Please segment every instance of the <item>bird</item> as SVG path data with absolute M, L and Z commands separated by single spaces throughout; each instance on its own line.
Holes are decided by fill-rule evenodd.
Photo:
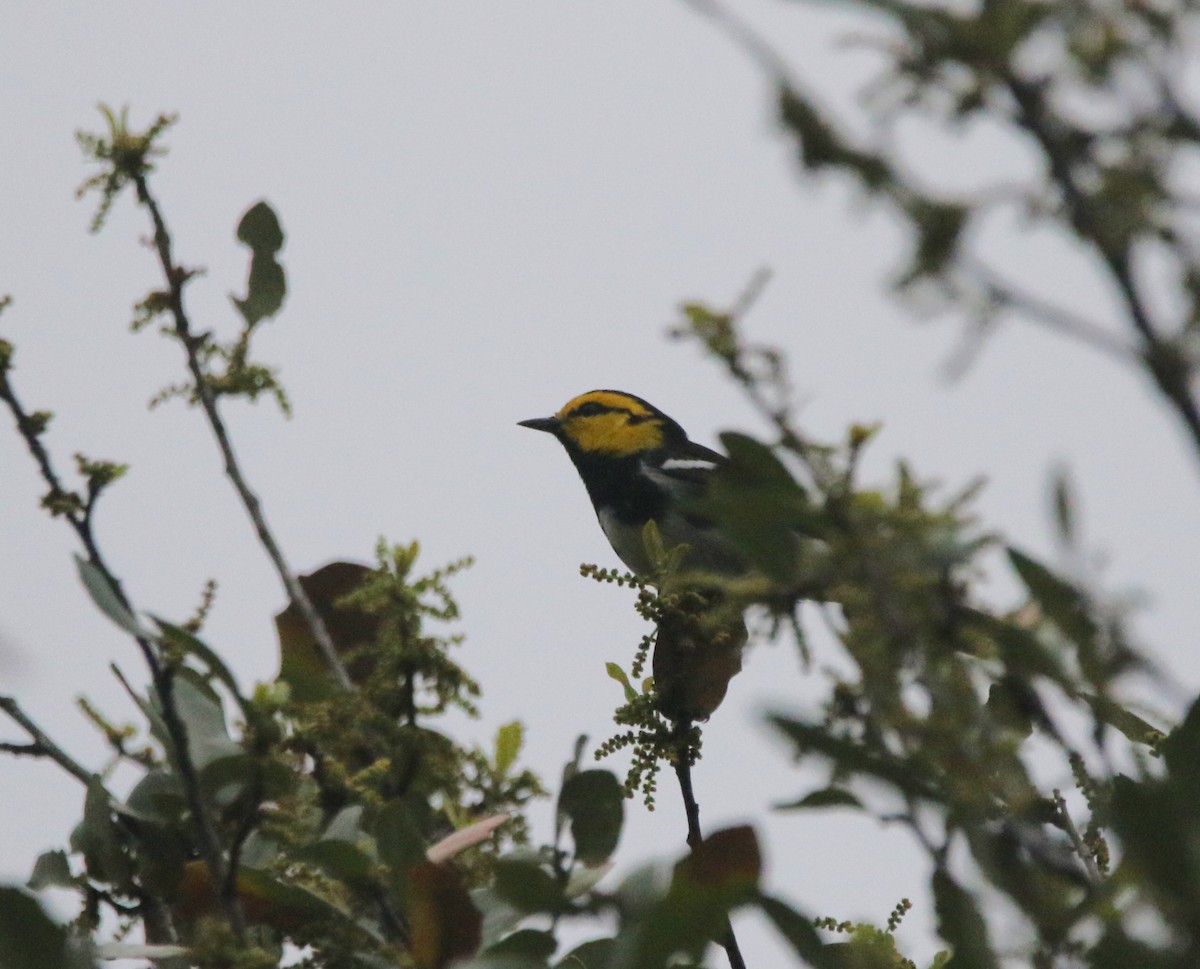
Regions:
M 636 575 L 652 580 L 658 563 L 651 561 L 644 542 L 644 526 L 654 521 L 665 549 L 683 546 L 681 569 L 728 577 L 746 574 L 747 564 L 714 524 L 692 508 L 716 473 L 730 462 L 725 456 L 690 439 L 679 423 L 639 396 L 616 390 L 598 389 L 574 397 L 552 416 L 517 422 L 522 426 L 552 434 L 564 447 L 582 479 L 602 529 L 617 556 Z M 723 701 L 731 678 L 740 671 L 747 630 L 739 608 L 730 613 L 718 588 L 695 594 L 700 606 L 664 610 L 658 621 L 652 665 L 658 710 L 678 724 L 707 719 Z
M 650 576 L 656 563 L 650 562 L 642 539 L 647 521 L 655 521 L 665 548 L 684 546 L 683 567 L 726 577 L 744 575 L 748 568 L 742 556 L 708 519 L 691 508 L 702 497 L 713 474 L 729 463 L 725 456 L 690 439 L 679 423 L 639 396 L 617 390 L 597 389 L 575 396 L 552 416 L 520 421 L 518 425 L 551 434 L 562 444 L 582 479 L 602 530 L 619 559 L 636 575 Z

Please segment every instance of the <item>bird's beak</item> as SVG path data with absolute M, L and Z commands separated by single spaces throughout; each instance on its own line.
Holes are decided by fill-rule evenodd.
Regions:
M 560 422 L 557 417 L 549 417 L 547 418 L 537 418 L 520 421 L 517 425 L 554 434 L 559 430 Z

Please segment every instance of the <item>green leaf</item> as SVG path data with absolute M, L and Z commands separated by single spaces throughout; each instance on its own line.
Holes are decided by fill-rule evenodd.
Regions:
M 705 495 L 695 506 L 695 512 L 715 519 L 744 556 L 769 576 L 787 581 L 795 575 L 799 559 L 798 533 L 814 531 L 815 515 L 804 490 L 769 447 L 745 435 L 728 432 L 721 434 L 721 441 L 731 460 L 711 475 Z
M 140 621 L 120 599 L 104 571 L 80 555 L 74 556 L 81 579 L 92 600 L 102 613 L 124 630 L 136 637 L 151 640 L 156 637 Z
M 266 800 L 274 800 L 285 796 L 293 791 L 298 781 L 296 774 L 285 765 L 274 760 L 264 760 L 237 747 L 236 752 L 223 756 L 219 756 L 207 762 L 199 773 L 202 785 L 210 797 L 220 806 L 229 806 L 249 789 L 256 789 L 259 796 Z
M 1196 699 L 1191 706 L 1182 723 L 1161 742 L 1161 751 L 1173 778 L 1185 777 L 1194 784 L 1200 777 L 1200 699 Z
M 838 969 L 894 969 L 898 966 L 906 966 L 896 949 L 892 936 L 868 926 L 856 926 L 849 941 L 827 943 L 825 953 L 829 961 L 829 965 Z
M 1114 728 L 1134 742 L 1153 746 L 1163 739 L 1162 731 L 1110 698 L 1081 693 L 1080 697 L 1091 707 L 1098 720 Z M 1193 761 L 1194 764 L 1200 765 L 1200 761 Z M 1192 752 L 1200 754 L 1200 749 Z
M 0 965 L 7 969 L 81 969 L 92 964 L 69 944 L 67 931 L 48 917 L 36 899 L 17 887 L 0 886 Z
M 115 805 L 118 816 L 122 819 L 122 828 L 136 831 L 136 843 L 131 854 L 138 883 L 143 891 L 161 897 L 173 897 L 179 885 L 181 872 L 193 856 L 194 833 L 189 823 L 190 817 L 181 817 L 169 825 L 154 821 L 147 822 L 135 817 L 130 824 L 130 814 L 124 805 Z
M 131 877 L 130 862 L 124 851 L 121 833 L 113 819 L 112 798 L 99 778 L 93 778 L 89 784 L 85 797 L 83 819 L 72 834 L 71 841 L 72 848 L 83 853 L 89 877 L 97 881 L 106 881 L 118 886 L 127 886 Z
M 251 900 L 261 913 L 262 921 L 286 929 L 316 920 L 332 919 L 341 925 L 371 934 L 364 925 L 354 922 L 344 911 L 312 892 L 296 884 L 282 882 L 266 871 L 242 867 L 238 873 L 237 884 L 239 897 L 245 899 L 249 910 Z
M 1007 552 L 1013 566 L 1032 597 L 1037 601 L 1046 617 L 1066 636 L 1080 646 L 1089 647 L 1094 643 L 1098 632 L 1096 625 L 1089 613 L 1087 599 L 1075 586 L 1056 575 L 1047 568 L 1014 548 L 1008 547 Z
M 241 865 L 248 868 L 259 869 L 265 869 L 274 864 L 283 852 L 282 846 L 274 839 L 260 831 L 256 831 L 251 833 L 244 843 L 241 852 Z
M 482 953 L 472 958 L 464 960 L 455 960 L 452 965 L 452 969 L 547 969 L 549 963 L 544 959 L 525 954 L 501 953 Z M 436 969 L 443 969 L 440 965 Z
M 568 953 L 555 965 L 555 969 L 607 969 L 611 964 L 615 946 L 615 940 L 611 938 L 599 938 L 582 943 Z
M 299 861 L 313 863 L 325 870 L 329 874 L 350 884 L 368 883 L 372 880 L 375 865 L 368 855 L 357 846 L 347 841 L 339 840 L 322 840 L 322 841 L 297 848 L 290 852 L 288 856 Z
M 588 894 L 606 877 L 613 867 L 611 860 L 592 867 L 584 866 L 576 866 L 571 869 L 564 891 L 568 899 L 575 899 Z
M 1010 673 L 1025 679 L 1042 676 L 1068 689 L 1073 688 L 1074 680 L 1066 672 L 1058 657 L 1030 630 L 1021 626 L 1010 620 L 991 616 L 975 610 L 971 615 L 972 622 L 978 625 L 983 633 L 993 641 Z
M 341 841 L 356 843 L 363 837 L 362 823 L 363 809 L 362 805 L 351 805 L 338 812 L 328 824 L 322 834 L 321 841 Z
M 664 544 L 656 522 L 652 519 L 646 521 L 642 529 L 641 540 L 649 562 L 656 567 L 666 564 L 668 556 L 668 551 Z
M 500 727 L 496 734 L 494 761 L 496 771 L 501 775 L 505 775 L 515 762 L 523 745 L 524 733 L 523 724 L 519 721 L 513 721 Z
M 811 919 L 804 917 L 782 901 L 767 895 L 759 895 L 758 905 L 780 933 L 791 945 L 796 954 L 804 959 L 816 969 L 836 969 L 836 962 L 827 951 Z
M 524 912 L 536 912 L 557 913 L 565 910 L 568 905 L 561 887 L 552 875 L 535 863 L 505 859 L 501 859 L 496 867 L 494 888 L 499 897 Z
M 940 801 L 942 796 L 934 785 L 914 763 L 884 759 L 856 742 L 831 735 L 824 724 L 810 724 L 780 715 L 770 715 L 768 721 L 796 744 L 798 752 L 802 754 L 813 752 L 820 754 L 843 769 L 877 778 L 888 783 L 909 796 L 925 800 Z
M 627 675 L 624 671 L 618 664 L 611 662 L 607 662 L 604 666 L 609 677 L 622 685 L 626 701 L 631 703 L 638 698 L 638 693 L 631 685 Z
M 226 807 L 232 804 L 259 780 L 259 765 L 256 757 L 239 749 L 235 753 L 212 758 L 199 770 L 199 777 L 205 793 L 215 804 Z
M 78 882 L 71 872 L 66 853 L 60 849 L 42 853 L 37 859 L 27 885 L 32 890 L 39 891 L 52 887 L 72 887 Z
M 403 801 L 395 800 L 386 804 L 375 816 L 373 829 L 380 860 L 398 874 L 425 860 L 425 839 L 409 807 Z
M 756 889 L 761 874 L 762 862 L 756 835 L 751 827 L 744 825 L 719 830 L 704 838 L 676 867 L 672 891 L 678 886 L 699 887 L 720 893 L 730 906 L 748 901 Z
M 150 617 L 160 629 L 161 639 L 164 643 L 198 659 L 218 681 L 228 688 L 243 706 L 245 702 L 234 676 L 222 659 L 209 647 L 192 633 L 150 613 Z
M 1052 477 L 1052 500 L 1056 527 L 1063 542 L 1068 546 L 1074 545 L 1076 535 L 1073 490 L 1065 468 L 1057 468 Z
M 642 917 L 640 929 L 629 943 L 622 943 L 613 969 L 657 969 L 673 964 L 681 955 L 695 965 L 710 942 L 724 933 L 729 910 L 757 898 L 757 884 L 761 871 L 761 860 L 755 835 L 749 827 L 736 827 L 715 832 L 699 844 L 676 865 L 670 887 L 665 897 L 650 906 Z
M 997 969 L 997 963 L 988 939 L 987 927 L 971 895 L 955 882 L 945 870 L 937 869 L 932 876 L 932 886 L 940 936 L 953 946 L 953 955 L 946 969 Z
M 593 769 L 579 772 L 565 782 L 559 796 L 558 810 L 570 818 L 576 857 L 586 865 L 595 866 L 611 856 L 619 840 L 623 822 L 624 796 L 621 785 L 613 773 L 606 770 Z
M 277 217 L 270 205 L 265 201 L 259 201 L 244 214 L 239 222 L 236 232 L 238 240 L 253 250 L 271 253 L 277 252 L 283 247 L 284 235 Z
M 780 123 L 794 138 L 801 163 L 808 170 L 815 171 L 827 168 L 842 168 L 859 180 L 868 193 L 879 191 L 883 186 L 896 182 L 896 177 L 885 157 L 859 149 L 845 140 L 829 119 L 808 99 L 788 83 L 780 83 L 778 90 Z
M 252 249 L 252 254 L 247 287 L 246 299 L 233 298 L 234 303 L 240 311 L 248 326 L 252 327 L 262 320 L 275 315 L 282 306 L 286 293 L 285 271 L 274 255 L 282 248 L 284 236 L 276 215 L 266 202 L 259 202 L 244 214 L 237 228 L 237 238 Z
M 181 821 L 187 808 L 186 798 L 178 776 L 170 771 L 159 769 L 148 771 L 135 786 L 120 809 L 123 813 L 127 810 L 143 820 L 160 824 L 173 824 Z
M 544 961 L 552 955 L 557 947 L 557 941 L 552 933 L 531 929 L 520 929 L 490 946 L 484 951 L 483 955 L 510 955 Z
M 1123 869 L 1135 873 L 1141 888 L 1155 896 L 1168 920 L 1173 916 L 1194 925 L 1196 911 L 1200 911 L 1200 862 L 1197 858 L 1196 844 L 1200 844 L 1200 823 L 1195 814 L 1195 787 L 1189 783 L 1181 785 L 1145 780 L 1138 783 L 1125 776 L 1116 776 L 1112 786 L 1111 826 L 1120 838 L 1124 850 Z
M 774 805 L 775 810 L 783 811 L 837 807 L 849 807 L 862 810 L 863 805 L 855 795 L 841 788 L 831 787 L 810 793 L 793 802 Z
M 621 911 L 639 916 L 649 911 L 663 899 L 665 890 L 663 882 L 661 866 L 653 861 L 643 864 L 624 877 L 617 889 L 616 894 Z
M 339 656 L 344 658 L 351 652 L 358 656 L 347 668 L 354 683 L 360 683 L 375 668 L 371 647 L 379 635 L 380 618 L 353 606 L 339 604 L 344 597 L 357 590 L 375 571 L 365 565 L 349 562 L 333 562 L 307 575 L 299 576 L 299 582 L 323 621 Z M 280 680 L 288 684 L 296 701 L 330 700 L 338 691 L 323 654 L 319 650 L 310 627 L 293 602 L 274 617 L 280 648 Z
M 452 865 L 423 862 L 412 868 L 409 876 L 406 897 L 409 928 L 409 951 L 417 969 L 442 969 L 458 959 L 476 952 L 481 942 L 483 917 L 463 885 L 461 874 Z
M 1177 955 L 1171 952 L 1169 944 L 1164 940 L 1165 951 L 1152 949 L 1148 944 L 1128 937 L 1120 925 L 1110 925 L 1104 936 L 1088 954 L 1088 969 L 1129 969 L 1133 967 L 1140 969 L 1176 969 L 1179 964 Z
M 946 203 L 918 197 L 903 206 L 916 236 L 914 250 L 910 266 L 897 280 L 898 287 L 903 288 L 925 277 L 942 275 L 958 250 L 959 241 L 971 215 L 971 209 L 963 205 Z
M 1035 691 L 1027 682 L 1011 675 L 991 684 L 985 707 L 997 723 L 1023 738 L 1027 738 L 1032 732 L 1034 724 L 1034 717 L 1041 715 L 1041 703 Z
M 244 756 L 243 749 L 230 738 L 222 706 L 214 694 L 180 670 L 174 680 L 174 697 L 176 709 L 187 730 L 189 752 L 197 769 L 202 770 L 208 765 L 216 761 L 234 756 Z
M 770 447 L 747 435 L 736 432 L 722 432 L 720 440 L 738 474 L 760 485 L 771 485 L 802 495 L 803 490 Z
M 482 929 L 482 939 L 485 944 L 492 944 L 516 927 L 524 917 L 524 913 L 503 900 L 493 888 L 474 889 L 470 894 L 473 903 L 478 911 L 483 914 Z
M 256 252 L 252 257 L 247 286 L 247 295 L 245 299 L 233 298 L 233 302 L 249 326 L 253 326 L 262 320 L 274 316 L 282 307 L 286 293 L 286 276 L 283 268 L 273 257 Z

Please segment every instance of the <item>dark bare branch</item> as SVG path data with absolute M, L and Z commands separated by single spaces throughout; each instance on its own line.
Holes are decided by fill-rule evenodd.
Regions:
M 95 774 L 87 770 L 65 752 L 22 710 L 15 698 L 8 696 L 0 696 L 0 708 L 29 735 L 33 743 L 22 745 L 7 743 L 0 744 L 0 750 L 18 756 L 28 756 L 43 757 L 50 759 L 86 786 L 91 782 Z
M 687 845 L 694 850 L 704 841 L 700 825 L 699 805 L 695 797 L 691 774 L 693 737 L 691 721 L 684 719 L 674 723 L 675 755 L 674 768 L 680 788 L 688 826 Z M 726 951 L 731 969 L 747 969 L 731 924 L 727 920 L 723 935 L 718 941 Z

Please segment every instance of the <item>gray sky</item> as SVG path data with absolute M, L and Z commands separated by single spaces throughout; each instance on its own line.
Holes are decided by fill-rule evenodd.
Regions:
M 978 505 L 984 522 L 1038 553 L 1052 553 L 1045 489 L 1049 468 L 1064 462 L 1079 482 L 1085 540 L 1105 560 L 1104 585 L 1148 593 L 1138 629 L 1184 686 L 1198 685 L 1192 650 L 1200 540 L 1196 470 L 1171 419 L 1151 398 L 1143 381 L 1081 347 L 1016 325 L 1000 332 L 960 383 L 941 376 L 960 333 L 952 323 L 917 325 L 888 300 L 885 280 L 903 251 L 898 228 L 837 183 L 802 183 L 771 116 L 770 92 L 744 57 L 680 2 L 531 0 L 333 5 L 226 2 L 56 7 L 10 0 L 0 16 L 0 127 L 7 141 L 0 185 L 0 290 L 16 297 L 0 328 L 19 347 L 14 380 L 28 407 L 57 411 L 47 442 L 64 469 L 76 450 L 133 465 L 101 505 L 96 528 L 107 554 L 141 608 L 184 619 L 211 575 L 222 585 L 206 634 L 247 683 L 274 675 L 273 615 L 284 597 L 226 481 L 200 416 L 176 404 L 148 414 L 145 401 L 181 376 L 179 350 L 151 333 L 129 335 L 130 306 L 157 282 L 143 214 L 124 198 L 99 237 L 86 234 L 92 207 L 71 197 L 86 174 L 71 132 L 102 125 L 95 103 L 129 104 L 139 126 L 163 109 L 181 114 L 155 184 L 183 262 L 209 269 L 187 292 L 197 326 L 234 332 L 227 294 L 244 288 L 247 252 L 232 240 L 237 217 L 259 197 L 274 204 L 287 234 L 288 304 L 257 341 L 260 359 L 277 363 L 296 407 L 290 423 L 267 406 L 227 408 L 243 463 L 295 568 L 305 571 L 334 558 L 370 559 L 376 538 L 420 539 L 428 567 L 471 552 L 479 564 L 456 582 L 469 638 L 458 657 L 485 684 L 484 718 L 462 734 L 488 742 L 497 725 L 519 715 L 530 727 L 527 761 L 552 783 L 578 732 L 604 738 L 620 689 L 603 676 L 604 660 L 628 663 L 642 630 L 624 593 L 577 578 L 580 561 L 615 564 L 570 463 L 553 442 L 514 426 L 594 387 L 617 387 L 651 399 L 706 443 L 722 428 L 764 429 L 714 366 L 663 335 L 681 300 L 731 301 L 760 265 L 776 274 L 748 324 L 752 337 L 785 347 L 810 435 L 837 439 L 851 420 L 885 421 L 866 470 L 881 481 L 897 455 L 954 488 L 983 473 L 990 482 Z M 779 816 L 768 809 L 819 781 L 795 772 L 759 724 L 768 706 L 810 715 L 817 685 L 797 677 L 795 651 L 786 643 L 757 647 L 707 732 L 697 783 L 706 829 L 750 818 L 764 830 L 771 888 L 817 913 L 881 922 L 902 895 L 920 900 L 926 872 L 904 833 L 841 814 Z M 102 764 L 102 746 L 73 706 L 82 691 L 119 720 L 133 715 L 106 666 L 145 679 L 134 648 L 89 605 L 73 573 L 71 533 L 36 509 L 42 489 L 18 437 L 0 432 L 0 683 L 85 764 Z M 41 762 L 0 760 L 0 879 L 23 880 L 39 851 L 63 844 L 83 802 L 79 786 Z M 852 21 L 816 7 L 739 3 L 829 103 L 854 110 L 854 91 L 871 72 L 872 54 L 835 43 Z M 1111 298 L 1080 254 L 996 219 L 981 237 L 996 259 L 1024 280 L 1103 320 Z M 896 139 L 935 184 L 964 188 L 1033 171 L 1025 149 L 987 130 L 961 141 L 903 126 Z M 620 864 L 678 853 L 684 818 L 665 776 L 656 814 L 631 806 Z M 746 926 L 751 965 L 781 950 L 763 930 Z M 921 954 L 931 914 L 924 904 L 901 935 Z

